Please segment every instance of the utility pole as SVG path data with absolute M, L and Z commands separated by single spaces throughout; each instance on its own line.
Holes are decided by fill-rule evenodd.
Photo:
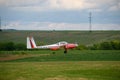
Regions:
M 90 11 L 89 16 L 89 32 L 92 32 L 92 23 L 91 25 L 92 19 L 92 13 Z
M 0 31 L 2 31 L 1 24 L 1 16 L 0 19 Z

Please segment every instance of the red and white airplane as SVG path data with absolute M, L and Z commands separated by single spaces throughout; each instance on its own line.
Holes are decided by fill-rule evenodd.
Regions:
M 78 44 L 71 43 L 67 43 L 66 41 L 59 42 L 54 44 L 49 45 L 37 46 L 35 42 L 33 37 L 27 37 L 27 49 L 44 49 L 57 50 L 61 48 L 62 46 L 65 50 L 64 53 L 67 53 L 67 49 L 72 49 L 78 46 Z

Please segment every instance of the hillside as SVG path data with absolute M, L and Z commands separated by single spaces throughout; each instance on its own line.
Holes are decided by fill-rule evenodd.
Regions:
M 48 44 L 55 43 L 61 41 L 74 42 L 72 43 L 76 42 L 80 44 L 90 45 L 96 43 L 98 43 L 104 41 L 116 40 L 120 40 L 120 31 L 95 31 L 91 32 L 85 31 L 4 31 L 0 32 L 0 42 L 9 42 L 11 41 L 15 43 L 22 43 L 26 44 L 26 37 L 28 36 L 32 36 L 34 37 L 37 44 Z

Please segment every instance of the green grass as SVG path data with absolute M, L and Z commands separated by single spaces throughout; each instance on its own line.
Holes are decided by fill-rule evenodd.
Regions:
M 68 54 L 64 54 L 62 50 L 56 51 L 56 53 L 52 55 L 52 51 L 45 50 L 42 50 L 38 51 L 0 51 L 0 59 L 3 61 L 0 61 L 0 80 L 120 80 L 120 50 L 93 50 L 89 51 L 89 50 L 84 51 L 74 50 L 69 50 Z M 91 32 L 83 31 L 3 31 L 1 32 L 0 33 L 0 42 L 9 42 L 11 41 L 15 43 L 21 43 L 26 44 L 26 37 L 32 35 L 35 39 L 37 44 L 48 44 L 55 43 L 60 41 L 77 42 L 80 44 L 90 45 L 96 43 L 102 42 L 103 41 L 120 40 L 120 31 L 94 31 L 90 33 Z
M 120 62 L 118 61 L 83 61 L 77 62 L 79 61 L 73 62 L 75 61 L 70 61 L 68 62 L 18 62 L 10 62 L 0 63 L 0 80 L 120 80 Z
M 119 37 L 120 31 L 94 31 L 90 33 L 91 32 L 85 31 L 2 31 L 4 32 L 0 32 L 0 42 L 7 42 L 11 41 L 15 43 L 22 43 L 26 44 L 26 37 L 29 36 L 33 36 L 35 39 L 36 43 L 40 45 L 41 44 L 50 44 L 55 43 L 61 41 L 74 42 L 72 43 L 77 42 L 80 44 L 91 45 L 91 44 L 98 43 L 104 41 L 116 40 L 120 40 L 120 35 Z
M 62 50 L 56 51 L 56 53 L 52 55 L 52 51 L 45 50 L 41 50 L 39 51 L 0 51 L 0 58 L 7 58 L 18 55 L 16 56 L 19 58 L 17 58 L 13 60 L 1 61 L 0 64 L 0 80 L 119 80 L 120 78 L 120 51 L 118 50 L 90 50 L 85 51 L 73 50 L 69 50 L 69 52 L 68 54 L 64 54 Z M 26 56 L 22 58 L 21 58 L 18 57 L 20 56 Z
M 84 51 L 76 50 L 70 50 L 69 49 L 68 54 L 64 54 L 62 50 L 56 51 L 55 54 L 52 54 L 52 51 L 46 50 L 43 50 L 39 51 L 11 51 L 9 52 L 5 51 L 1 51 L 0 54 L 1 58 L 2 56 L 4 57 L 5 55 L 6 59 L 8 54 L 8 56 L 13 55 L 27 56 L 25 57 L 12 60 L 8 60 L 6 61 L 19 62 L 46 62 L 50 61 L 48 62 L 53 61 L 120 61 L 120 50 L 88 50 Z

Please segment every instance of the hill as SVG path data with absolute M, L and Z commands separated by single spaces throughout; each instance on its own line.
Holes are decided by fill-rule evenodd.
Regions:
M 0 33 L 0 42 L 11 42 L 11 41 L 15 43 L 22 43 L 26 44 L 26 37 L 28 36 L 32 36 L 34 37 L 37 44 L 48 44 L 55 43 L 61 41 L 74 42 L 72 43 L 76 42 L 80 44 L 86 45 L 90 45 L 92 44 L 101 42 L 106 41 L 116 40 L 120 40 L 120 31 L 95 31 L 91 32 L 85 31 L 3 31 L 1 32 Z

